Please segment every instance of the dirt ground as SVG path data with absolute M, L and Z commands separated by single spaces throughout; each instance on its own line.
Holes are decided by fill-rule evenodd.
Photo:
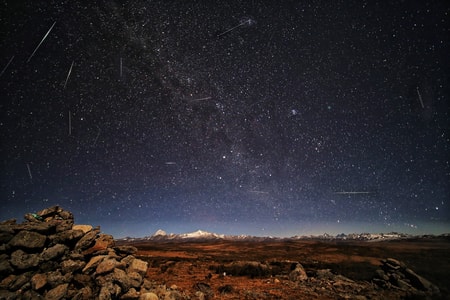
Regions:
M 333 288 L 332 284 L 315 284 L 313 276 L 317 270 L 330 269 L 333 274 L 340 274 L 354 281 L 364 283 L 360 286 L 375 286 L 371 282 L 382 258 L 392 258 L 402 261 L 410 268 L 439 287 L 442 295 L 441 299 L 450 299 L 450 239 L 446 237 L 425 238 L 370 242 L 364 241 L 328 241 L 294 240 L 240 241 L 217 240 L 205 241 L 152 241 L 128 243 L 138 248 L 137 256 L 149 262 L 148 278 L 153 281 L 170 287 L 176 285 L 177 289 L 188 295 L 195 295 L 195 291 L 207 289 L 210 299 L 334 299 L 341 298 L 332 293 Z M 233 270 L 227 267 L 237 262 L 248 262 L 259 263 L 270 266 L 269 270 L 260 270 L 233 274 Z M 311 280 L 302 283 L 290 281 L 288 276 L 297 262 L 301 263 Z M 379 299 L 404 299 L 391 291 L 378 289 Z

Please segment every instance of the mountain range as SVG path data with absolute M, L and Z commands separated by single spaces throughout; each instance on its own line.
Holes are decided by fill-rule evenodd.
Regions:
M 207 240 L 238 240 L 253 241 L 276 240 L 347 240 L 370 241 L 402 239 L 415 238 L 419 237 L 423 238 L 430 237 L 429 235 L 421 236 L 417 236 L 395 232 L 385 233 L 358 233 L 331 235 L 326 233 L 319 235 L 298 236 L 286 237 L 274 237 L 268 236 L 264 237 L 245 235 L 231 235 L 219 234 L 201 230 L 185 233 L 176 234 L 174 233 L 166 233 L 166 231 L 159 229 L 152 235 L 144 237 L 125 237 L 118 240 L 125 241 L 167 241 L 176 240 L 180 241 L 187 240 L 194 240 L 198 241 Z M 445 234 L 444 236 L 449 236 L 449 234 Z

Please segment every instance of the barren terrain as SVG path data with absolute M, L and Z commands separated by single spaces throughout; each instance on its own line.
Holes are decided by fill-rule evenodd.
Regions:
M 157 283 L 162 283 L 179 291 L 185 295 L 193 295 L 200 290 L 206 299 L 372 299 L 449 299 L 450 273 L 450 239 L 446 237 L 432 237 L 428 238 L 370 242 L 364 241 L 269 240 L 265 241 L 235 241 L 221 240 L 199 241 L 151 241 L 126 243 L 138 248 L 138 256 L 149 263 L 147 277 Z M 422 276 L 438 287 L 440 291 L 439 297 L 435 295 L 413 294 L 407 290 L 391 286 L 380 287 L 373 282 L 374 274 L 381 264 L 381 259 L 393 258 L 402 262 L 416 273 Z M 302 265 L 308 276 L 307 280 L 294 280 L 289 276 L 298 262 Z M 333 277 L 323 276 L 331 273 Z M 327 269 L 331 272 L 322 271 Z

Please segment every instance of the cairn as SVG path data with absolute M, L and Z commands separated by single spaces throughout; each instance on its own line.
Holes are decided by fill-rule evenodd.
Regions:
M 90 225 L 75 225 L 72 213 L 56 205 L 33 214 L 25 214 L 25 222 L 17 224 L 15 220 L 10 220 L 0 223 L 0 299 L 154 299 L 155 294 L 149 291 L 151 284 L 145 277 L 148 263 L 133 256 L 138 250 L 133 246 L 115 246 L 114 238 L 110 235 L 100 233 L 100 228 L 94 228 Z

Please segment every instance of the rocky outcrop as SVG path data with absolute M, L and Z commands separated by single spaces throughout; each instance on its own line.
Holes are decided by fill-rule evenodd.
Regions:
M 18 224 L 13 220 L 0 223 L 0 299 L 153 299 L 155 294 L 150 292 L 151 284 L 145 277 L 147 270 L 147 263 L 133 256 L 137 249 L 131 246 L 116 246 L 112 236 L 101 233 L 99 228 L 94 228 L 89 225 L 74 225 L 73 214 L 57 206 L 53 206 L 34 214 L 25 214 L 26 223 Z
M 376 270 L 376 275 L 373 281 L 382 288 L 396 288 L 407 292 L 412 295 L 418 295 L 426 297 L 436 296 L 440 294 L 439 288 L 426 279 L 419 275 L 409 268 L 402 262 L 392 258 L 388 258 L 381 261 L 381 268 Z

